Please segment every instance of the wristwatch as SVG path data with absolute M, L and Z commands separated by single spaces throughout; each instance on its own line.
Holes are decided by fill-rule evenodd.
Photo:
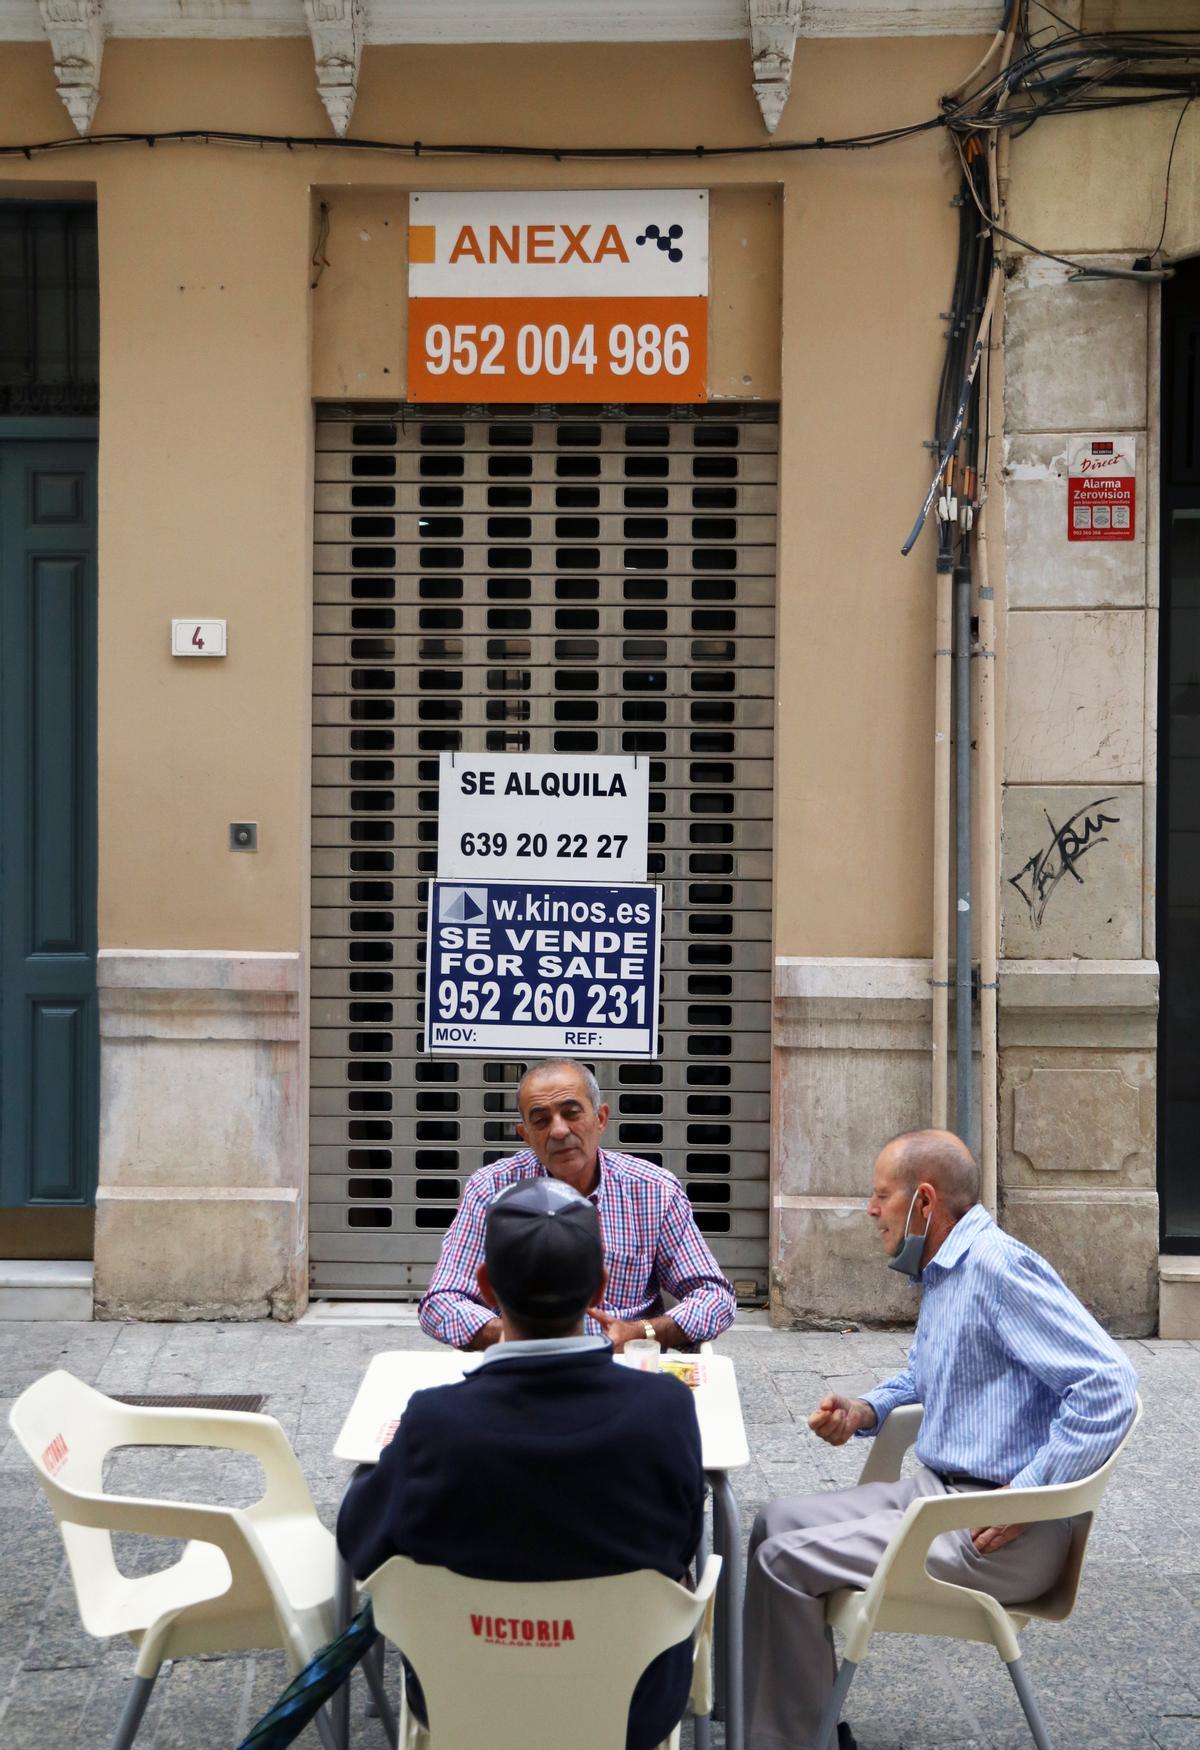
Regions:
M 658 1338 L 652 1323 L 647 1319 L 643 1324 L 644 1334 L 647 1341 L 658 1342 Z

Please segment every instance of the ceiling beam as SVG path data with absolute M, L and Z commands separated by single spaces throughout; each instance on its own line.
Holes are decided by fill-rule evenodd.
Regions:
M 104 19 L 101 0 L 38 0 L 42 21 L 52 49 L 58 94 L 68 111 L 79 135 L 88 135 L 100 94 L 99 83 L 104 40 Z
M 753 86 L 767 132 L 774 134 L 789 95 L 795 46 L 804 8 L 804 0 L 747 0 L 753 67 Z
M 303 0 L 314 51 L 318 90 L 336 135 L 342 138 L 346 135 L 355 104 L 365 30 L 363 0 Z

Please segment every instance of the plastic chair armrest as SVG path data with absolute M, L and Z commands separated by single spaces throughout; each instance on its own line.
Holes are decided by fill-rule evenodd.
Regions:
M 869 1611 L 874 1609 L 887 1587 L 903 1586 L 907 1590 L 924 1590 L 944 1585 L 927 1574 L 925 1564 L 931 1542 L 944 1533 L 992 1525 L 1028 1524 L 1071 1517 L 1092 1507 L 1094 1496 L 1090 1478 L 1077 1483 L 1028 1489 L 962 1492 L 919 1499 L 909 1504 L 864 1594 L 864 1607 Z
M 867 1455 L 858 1479 L 860 1485 L 875 1482 L 893 1482 L 899 1479 L 904 1455 L 914 1444 L 923 1421 L 923 1406 L 917 1404 L 899 1406 L 890 1412 L 878 1433 L 869 1439 Z
M 709 1605 L 714 1598 L 716 1588 L 723 1566 L 723 1559 L 720 1555 L 709 1553 L 703 1572 L 698 1578 L 692 1596 L 696 1603 L 703 1602 Z
M 262 1567 L 239 1510 L 166 1500 L 146 1499 L 81 1492 L 58 1496 L 64 1508 L 62 1519 L 67 1523 L 103 1530 L 210 1544 L 221 1550 L 230 1566 L 233 1588 L 260 1588 Z
M 147 1406 L 123 1406 L 128 1427 L 121 1430 L 121 1443 L 131 1443 L 133 1433 L 146 1437 L 140 1442 L 149 1445 L 194 1446 L 253 1452 L 270 1450 L 280 1438 L 287 1444 L 282 1428 L 275 1418 L 264 1414 L 203 1408 L 188 1410 Z
M 710 1715 L 713 1705 L 712 1650 L 715 1608 L 715 1587 L 723 1558 L 710 1556 L 694 1596 L 705 1600 L 705 1608 L 695 1636 L 692 1679 L 688 1704 L 693 1715 Z
M 245 1543 L 245 1534 L 237 1519 L 237 1510 L 191 1503 L 78 1491 L 62 1497 L 64 1522 L 102 1530 L 207 1542 L 223 1546 L 228 1542 Z
M 258 1459 L 264 1471 L 265 1490 L 256 1507 L 269 1506 L 272 1511 L 315 1511 L 306 1480 L 285 1433 L 276 1418 L 254 1413 L 205 1409 L 193 1411 L 135 1407 L 129 1433 L 145 1436 L 148 1445 L 201 1447 L 243 1452 Z M 124 1439 L 122 1444 L 143 1442 Z

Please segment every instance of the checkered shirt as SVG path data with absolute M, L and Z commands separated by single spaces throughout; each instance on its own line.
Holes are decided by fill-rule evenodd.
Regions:
M 715 1337 L 732 1323 L 736 1308 L 735 1295 L 699 1231 L 683 1187 L 670 1172 L 638 1158 L 603 1149 L 599 1154 L 600 1180 L 589 1199 L 599 1210 L 609 1280 L 601 1310 L 627 1321 L 649 1319 L 664 1313 L 663 1289 L 679 1299 L 670 1314 L 693 1346 Z M 480 1298 L 475 1271 L 484 1258 L 485 1220 L 488 1206 L 501 1189 L 519 1180 L 548 1176 L 533 1151 L 527 1150 L 471 1174 L 457 1213 L 445 1237 L 438 1265 L 418 1309 L 421 1328 L 431 1337 L 460 1348 L 466 1348 L 475 1334 L 496 1315 Z M 585 1329 L 594 1333 L 600 1328 L 588 1317 Z

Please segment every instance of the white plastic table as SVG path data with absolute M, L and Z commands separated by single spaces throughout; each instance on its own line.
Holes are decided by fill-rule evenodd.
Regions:
M 706 1376 L 693 1395 L 701 1436 L 702 1462 L 713 1496 L 713 1542 L 724 1563 L 718 1588 L 715 1632 L 716 1662 L 716 1716 L 725 1718 L 727 1750 L 742 1750 L 742 1567 L 740 1513 L 727 1473 L 750 1463 L 733 1360 L 726 1356 L 707 1354 L 700 1357 Z M 334 1446 L 334 1456 L 359 1468 L 373 1464 L 391 1437 L 410 1397 L 421 1389 L 455 1382 L 482 1363 L 483 1356 L 447 1349 L 432 1351 L 384 1351 L 373 1357 Z M 355 1591 L 353 1576 L 339 1554 L 337 1563 L 336 1628 L 339 1632 L 352 1618 Z M 349 1726 L 349 1684 L 331 1699 L 334 1733 L 339 1750 L 346 1750 Z M 709 1740 L 708 1719 L 696 1719 L 696 1750 L 706 1750 Z

